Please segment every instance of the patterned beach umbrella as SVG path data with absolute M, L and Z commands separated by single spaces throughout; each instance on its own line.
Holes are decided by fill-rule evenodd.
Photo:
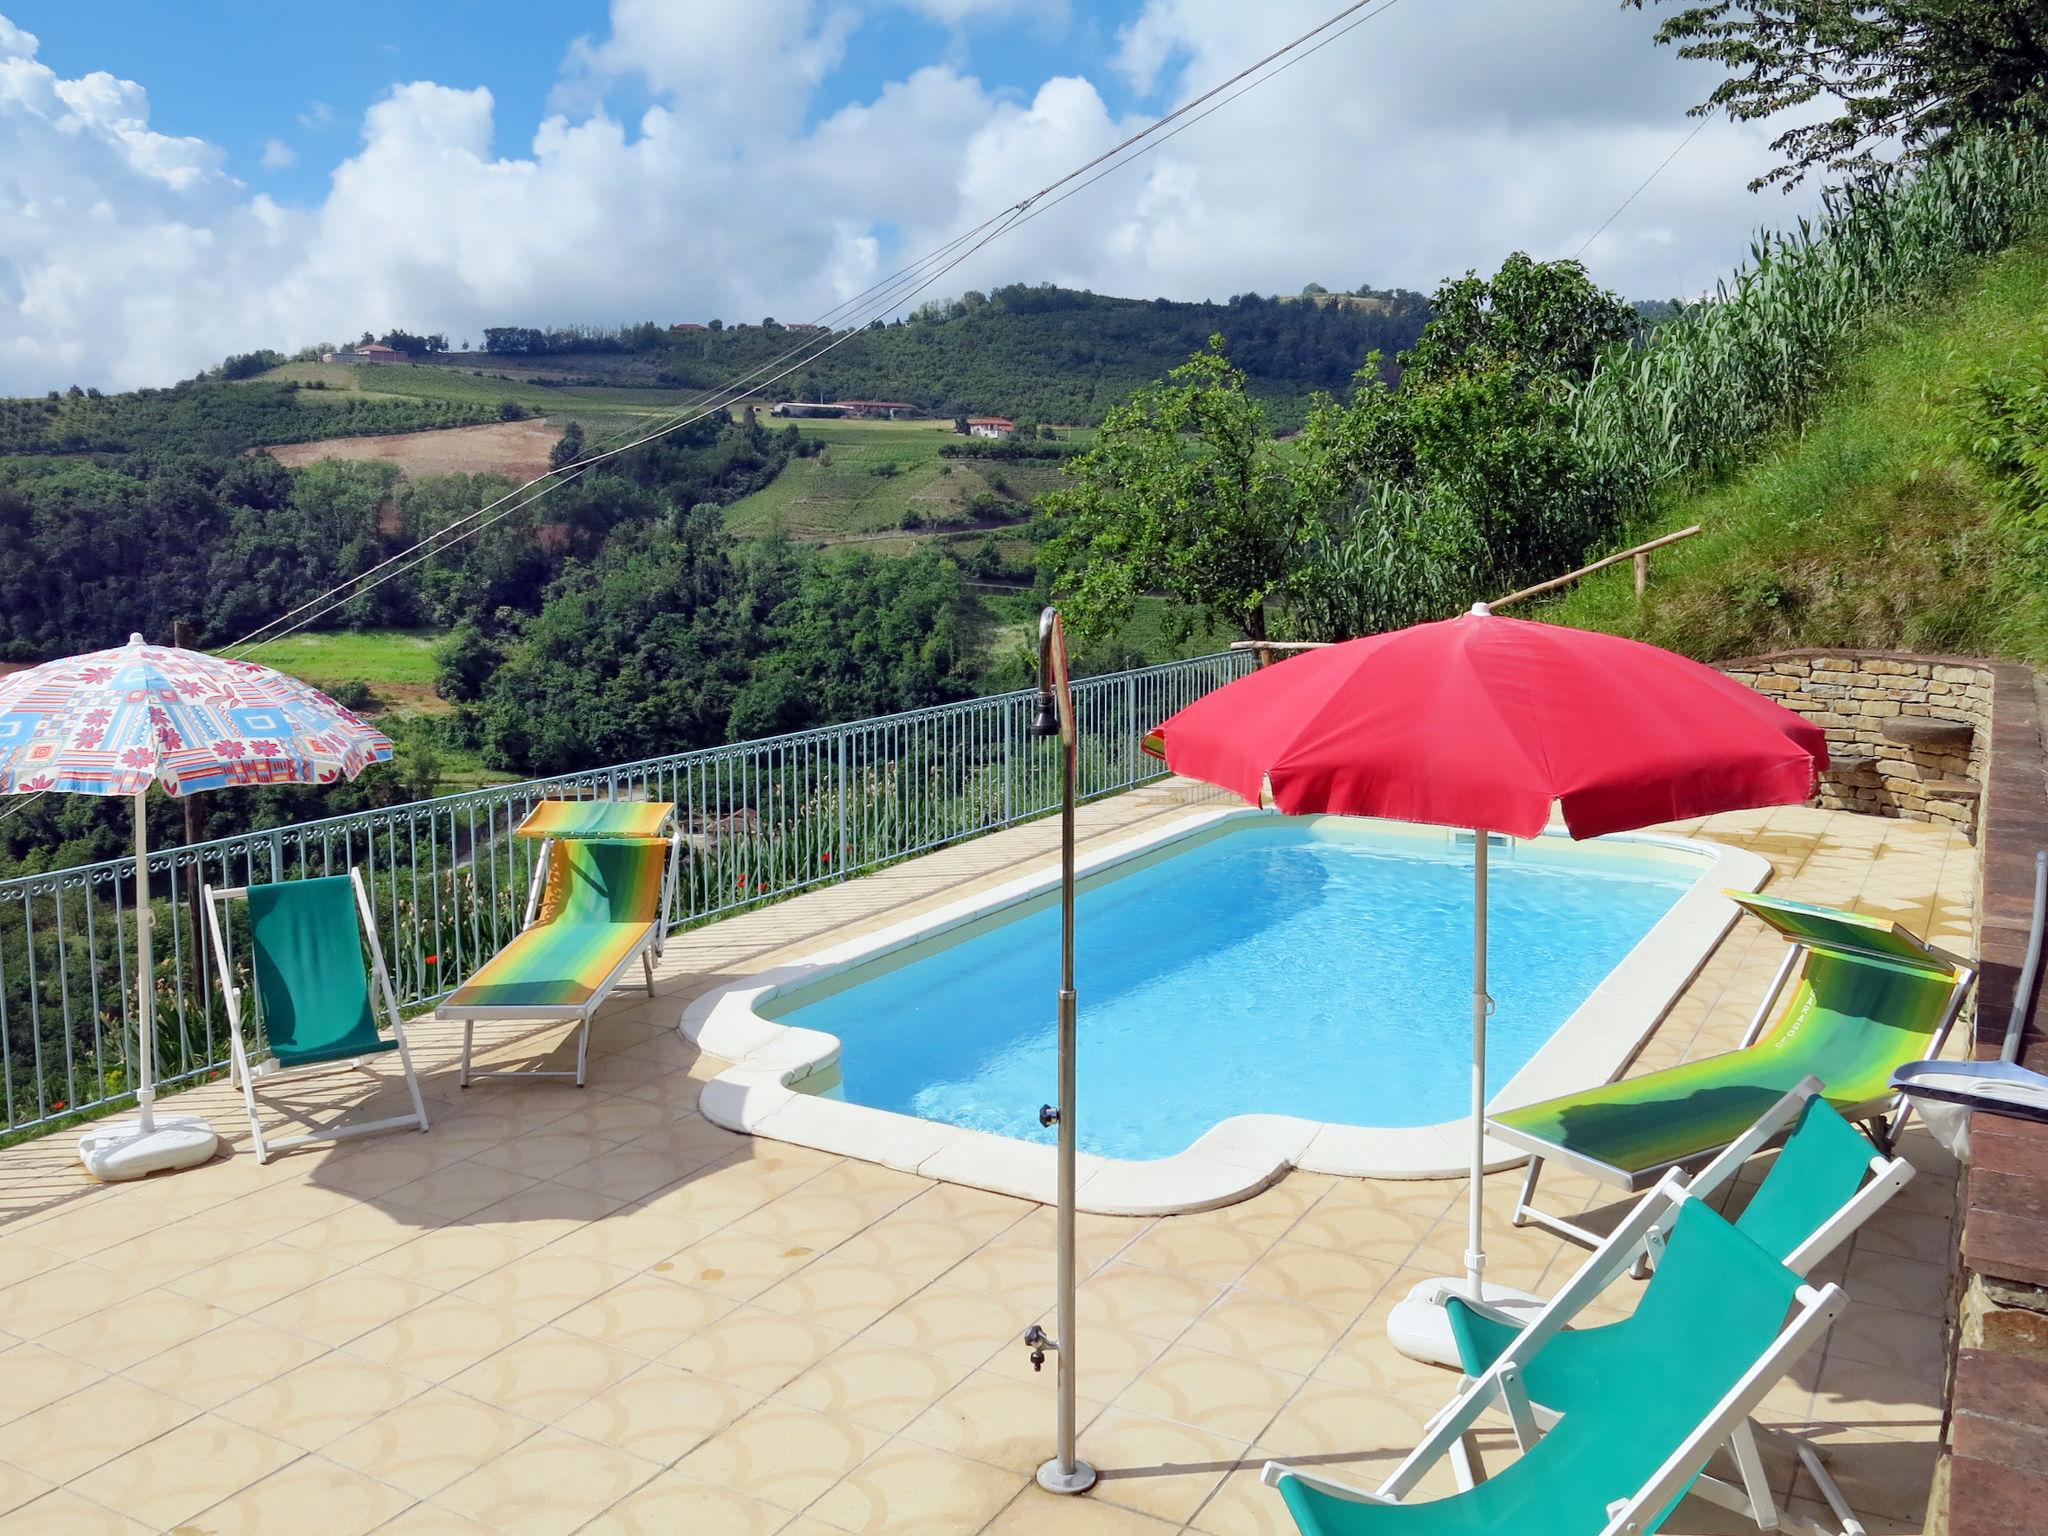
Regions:
M 173 796 L 238 785 L 335 782 L 391 757 L 391 742 L 353 713 L 299 680 L 256 664 L 147 644 L 136 634 L 124 646 L 46 663 L 0 679 L 0 793 L 58 792 L 132 796 L 156 784 Z
M 0 794 L 77 793 L 131 798 L 135 840 L 136 975 L 139 982 L 152 974 L 146 799 L 153 784 L 174 796 L 237 785 L 336 782 L 392 756 L 390 740 L 313 687 L 263 666 L 147 643 L 133 634 L 125 646 L 49 662 L 0 679 Z M 102 1179 L 125 1179 L 206 1161 L 218 1142 L 210 1125 L 197 1116 L 155 1114 L 154 987 L 138 984 L 138 1120 L 94 1125 L 81 1137 L 78 1154 L 89 1170 Z

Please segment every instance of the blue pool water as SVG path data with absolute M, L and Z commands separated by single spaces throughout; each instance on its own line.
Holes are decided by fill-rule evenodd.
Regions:
M 1339 823 L 1280 821 L 1245 822 L 1147 866 L 1084 886 L 1077 908 L 1079 1142 L 1083 1150 L 1128 1159 L 1173 1155 L 1230 1114 L 1277 1113 L 1345 1124 L 1396 1126 L 1435 1123 L 1464 1114 L 1469 1094 L 1472 885 L 1471 848 L 1401 846 Z M 900 963 L 858 967 L 840 990 L 797 989 L 768 1008 L 781 1021 L 831 1033 L 843 1041 L 837 1097 L 872 1106 L 1030 1140 L 1052 1139 L 1037 1123 L 1038 1106 L 1055 1098 L 1059 908 L 1046 905 Z M 1497 848 L 1490 862 L 1491 990 L 1498 1003 L 1489 1036 L 1489 1083 L 1504 1084 L 1677 899 L 1698 872 L 1681 859 L 1617 860 L 1591 845 L 1570 864 L 1524 858 Z

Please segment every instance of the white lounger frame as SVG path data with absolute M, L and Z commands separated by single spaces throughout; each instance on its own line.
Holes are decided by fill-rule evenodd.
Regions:
M 1740 1137 L 1690 1180 L 1674 1169 L 1639 1204 L 1638 1211 L 1661 1200 L 1660 1213 L 1637 1238 L 1634 1216 L 1603 1241 L 1574 1277 L 1595 1287 L 1582 1294 L 1589 1300 L 1628 1272 L 1641 1279 L 1661 1251 L 1665 1223 L 1660 1216 L 1687 1198 L 1710 1199 L 1730 1185 L 1748 1160 L 1788 1134 L 1809 1100 L 1823 1093 L 1822 1080 L 1809 1075 L 1784 1095 Z M 1799 1521 L 1779 1508 L 1769 1489 L 1756 1449 L 1758 1437 L 1773 1437 L 1790 1444 L 1851 1536 L 1862 1530 L 1816 1450 L 1802 1438 L 1751 1421 L 1730 1437 L 1729 1448 L 1744 1482 L 1741 1489 L 1702 1474 L 1700 1495 L 1755 1520 L 1761 1530 L 1799 1527 Z M 1786 1267 L 1803 1278 L 1837 1249 L 1914 1177 L 1915 1168 L 1902 1157 L 1876 1152 L 1869 1161 L 1867 1182 L 1843 1206 L 1784 1260 Z M 1522 1396 L 1534 1424 L 1547 1429 L 1557 1416 Z M 1510 1326 L 1521 1326 L 1519 1317 L 1469 1300 L 1474 1309 Z M 1461 1471 L 1480 1476 L 1477 1450 L 1467 1441 Z M 1560 1326 L 1570 1326 L 1583 1301 L 1563 1315 Z M 1666 1188 L 1682 1191 L 1676 1200 L 1664 1195 Z M 1518 1439 L 1523 1446 L 1522 1419 L 1516 1419 Z
M 243 989 L 230 983 L 233 972 L 226 937 L 225 904 L 232 899 L 246 899 L 249 887 L 202 886 L 203 904 L 213 956 L 222 987 L 228 1016 L 233 1076 L 244 1097 L 258 1164 L 266 1163 L 274 1152 L 409 1126 L 427 1132 L 429 1123 L 374 917 L 359 870 L 352 866 L 348 871 L 368 948 L 371 974 L 395 1042 L 414 1108 L 414 1113 L 269 1140 L 263 1133 L 248 1049 L 243 1036 Z M 285 1083 L 341 1071 L 369 1071 L 370 1057 L 353 1057 L 264 1073 L 267 1080 Z
M 1657 1183 L 1667 1172 L 1707 1162 L 1707 1170 L 1721 1170 L 1730 1152 L 1750 1141 L 1747 1135 L 1725 1149 L 1706 1148 L 1677 1161 L 1634 1172 L 1620 1169 L 1560 1144 L 1532 1136 L 1488 1118 L 1487 1135 L 1529 1153 L 1529 1162 L 1511 1220 L 1516 1227 L 1535 1226 L 1586 1248 L 1599 1247 L 1600 1233 L 1533 1204 L 1544 1165 L 1552 1160 L 1611 1187 L 1635 1194 Z M 1903 1092 L 1890 1092 L 1842 1111 L 1845 1118 L 1862 1127 L 1880 1153 L 1889 1154 L 1911 1111 L 1911 1102 Z M 1978 977 L 1975 965 L 1929 945 L 1930 956 L 1953 966 L 1958 974 L 1939 1022 L 1929 1039 L 1928 1057 L 1938 1057 Z M 1793 940 L 1770 988 L 1747 1026 L 1738 1050 L 1751 1048 L 1762 1035 L 1785 988 L 1809 946 Z M 1722 1176 L 1731 1178 L 1740 1158 Z
M 1469 1461 L 1469 1437 L 1483 1415 L 1497 1407 L 1507 1413 L 1521 1448 L 1531 1446 L 1542 1432 L 1543 1411 L 1528 1398 L 1521 1373 L 1545 1343 L 1609 1285 L 1637 1252 L 1659 1248 L 1665 1218 L 1692 1196 L 1680 1175 L 1672 1172 L 1651 1191 L 1485 1373 L 1466 1382 L 1456 1398 L 1432 1420 L 1424 1441 L 1371 1493 L 1277 1461 L 1266 1463 L 1261 1480 L 1270 1487 L 1289 1475 L 1342 1499 L 1390 1505 L 1400 1503 L 1439 1460 L 1451 1457 L 1461 1487 L 1470 1488 L 1477 1472 Z M 1764 1355 L 1737 1381 L 1710 1416 L 1687 1437 L 1646 1485 L 1611 1505 L 1603 1536 L 1623 1536 L 1642 1531 L 1685 1489 L 1696 1468 L 1724 1445 L 1732 1451 L 1743 1483 L 1738 1486 L 1701 1474 L 1689 1490 L 1720 1506 L 1756 1519 L 1762 1529 L 1791 1531 L 1804 1536 L 1835 1536 L 1826 1527 L 1780 1509 L 1765 1477 L 1750 1416 L 1794 1363 L 1819 1341 L 1848 1302 L 1839 1285 L 1799 1286 L 1793 1316 Z M 1863 1532 L 1809 1444 L 1795 1440 L 1799 1455 L 1850 1536 Z
M 475 1080 L 487 1078 L 572 1078 L 578 1088 L 586 1086 L 590 1021 L 598 1009 L 626 984 L 623 979 L 637 959 L 643 972 L 642 989 L 650 999 L 654 996 L 654 960 L 662 954 L 671 920 L 682 849 L 682 834 L 678 827 L 665 838 L 668 845 L 659 915 L 648 937 L 628 951 L 583 1005 L 574 1009 L 555 1006 L 437 1006 L 436 1020 L 461 1020 L 464 1026 L 458 1085 L 466 1089 Z M 570 1023 L 577 1025 L 577 1053 L 574 1071 L 528 1069 L 472 1070 L 474 1024 L 479 1021 L 502 1021 Z M 558 838 L 544 838 L 534 865 L 520 934 L 529 931 L 537 921 L 551 860 Z

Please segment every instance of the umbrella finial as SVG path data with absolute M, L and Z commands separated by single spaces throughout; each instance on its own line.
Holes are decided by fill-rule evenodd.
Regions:
M 131 632 L 128 644 L 133 645 L 140 645 L 145 643 L 144 638 L 139 632 Z
M 1491 606 L 1483 601 L 1475 601 L 1469 611 L 1470 616 L 1486 617 L 1491 616 Z

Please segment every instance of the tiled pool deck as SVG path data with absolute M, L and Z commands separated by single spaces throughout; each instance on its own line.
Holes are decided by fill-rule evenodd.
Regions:
M 1314 1463 L 1369 1484 L 1412 1444 L 1455 1381 L 1394 1354 L 1383 1333 L 1387 1309 L 1419 1277 L 1457 1271 L 1463 1246 L 1459 1184 L 1357 1181 L 1294 1173 L 1246 1203 L 1192 1217 L 1081 1220 L 1082 1451 L 1104 1474 L 1088 1498 L 1059 1501 L 1030 1485 L 1052 1431 L 1052 1377 L 1032 1375 L 1017 1336 L 1052 1303 L 1051 1213 L 1041 1207 L 718 1129 L 694 1113 L 698 1087 L 724 1065 L 683 1043 L 673 1025 L 686 1001 L 737 974 L 892 921 L 1050 855 L 1057 833 L 1050 821 L 985 838 L 685 935 L 670 946 L 655 1002 L 630 997 L 596 1024 L 588 1090 L 555 1081 L 454 1084 L 454 1029 L 417 1030 L 434 1129 L 291 1153 L 262 1168 L 241 1147 L 204 1168 L 128 1186 L 96 1187 L 72 1164 L 65 1135 L 0 1153 L 0 1533 L 178 1532 L 182 1536 L 569 1536 L 815 1536 L 831 1532 L 1015 1536 L 1237 1536 L 1289 1528 L 1256 1469 L 1271 1455 Z M 1942 1316 L 1952 1245 L 1953 1165 L 1918 1132 L 1905 1145 L 1922 1175 L 1822 1273 L 1843 1279 L 1853 1304 L 1827 1344 L 1769 1402 L 1770 1418 L 1819 1439 L 1872 1533 L 1920 1531 L 1942 1415 Z M 1703 830 L 1770 858 L 1777 892 L 1881 913 L 1967 950 L 1976 854 L 1959 836 L 1929 825 L 1806 809 L 1715 817 Z M 1779 962 L 1780 943 L 1748 920 L 1733 931 L 1643 1052 L 1642 1069 L 1732 1046 Z M 1498 1176 L 1489 1278 L 1538 1290 L 1558 1282 L 1578 1253 L 1505 1224 L 1515 1175 Z M 1113 837 L 1213 796 L 1169 783 L 1083 808 L 1084 836 Z M 499 1040 L 493 1066 L 568 1055 L 566 1029 Z M 224 1083 L 180 1098 L 226 1132 L 247 1127 Z M 1690 1502 L 1667 1530 L 1751 1528 Z M 355 1081 L 336 1090 L 351 1116 L 393 1112 Z M 1795 1502 L 1812 1492 L 1785 1458 L 1771 1464 Z

